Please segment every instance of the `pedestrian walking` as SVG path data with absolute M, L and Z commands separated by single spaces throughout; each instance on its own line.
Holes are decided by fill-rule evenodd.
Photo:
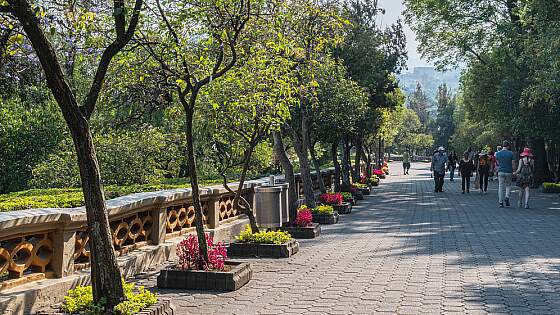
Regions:
M 492 150 L 490 150 L 488 154 L 488 155 L 490 162 L 489 180 L 492 181 L 494 181 L 494 177 L 496 173 L 496 169 L 497 165 L 495 156 L 495 152 Z
M 511 187 L 513 172 L 513 165 L 514 155 L 510 149 L 511 147 L 509 141 L 503 141 L 503 146 L 501 150 L 495 154 L 498 166 L 498 180 L 499 184 L 498 191 L 498 195 L 499 207 L 502 208 L 504 207 L 504 201 L 506 206 L 510 207 L 510 201 Z
M 433 155 L 432 159 L 431 168 L 432 172 L 433 170 L 433 174 L 435 185 L 435 192 L 443 192 L 443 187 L 446 169 L 448 161 L 448 157 L 445 153 L 445 147 L 440 146 L 437 153 Z
M 411 158 L 409 153 L 407 149 L 403 154 L 403 167 L 404 175 L 409 175 L 409 171 L 411 164 Z
M 529 209 L 529 205 L 528 203 L 529 199 L 530 187 L 532 185 L 534 176 L 534 161 L 533 157 L 532 150 L 526 147 L 521 154 L 521 159 L 519 162 L 518 167 L 516 171 L 517 178 L 516 185 L 520 188 L 518 206 L 521 207 L 523 202 L 525 209 Z
M 469 152 L 465 152 L 463 158 L 459 163 L 459 172 L 461 176 L 462 188 L 462 193 L 465 194 L 465 191 L 470 194 L 470 183 L 474 168 L 474 166 L 473 161 L 469 159 Z
M 490 173 L 490 160 L 488 156 L 488 152 L 484 151 L 481 151 L 479 155 L 477 166 L 477 172 L 479 181 L 479 185 L 480 193 L 482 194 L 487 192 L 489 175 Z
M 457 156 L 455 152 L 454 151 L 449 155 L 448 160 L 448 167 L 450 175 L 450 181 L 454 181 L 454 173 L 456 168 L 457 162 Z

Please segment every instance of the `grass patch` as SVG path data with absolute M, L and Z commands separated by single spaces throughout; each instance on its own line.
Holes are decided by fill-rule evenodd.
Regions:
M 33 189 L 5 194 L 0 194 L 0 212 L 4 212 L 21 210 L 39 208 L 66 208 L 79 207 L 84 205 L 83 194 L 81 188 L 53 188 L 51 189 Z M 109 185 L 104 187 L 105 195 L 107 199 L 111 199 L 135 193 L 146 192 L 180 188 L 186 188 L 190 187 L 190 183 L 186 179 L 180 180 L 176 179 L 160 183 L 152 184 L 123 186 Z M 201 185 L 208 185 L 221 183 L 221 180 L 206 180 L 201 182 Z

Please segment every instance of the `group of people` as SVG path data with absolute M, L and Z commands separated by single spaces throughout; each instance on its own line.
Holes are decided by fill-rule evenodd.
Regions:
M 461 177 L 462 194 L 470 193 L 471 179 L 474 173 L 476 173 L 476 183 L 481 194 L 487 193 L 489 179 L 493 180 L 496 176 L 498 180 L 498 203 L 501 208 L 511 206 L 510 199 L 512 182 L 514 177 L 516 178 L 516 185 L 520 187 L 519 198 L 519 207 L 529 208 L 529 199 L 530 187 L 533 183 L 534 171 L 534 159 L 531 149 L 527 148 L 521 153 L 519 161 L 511 150 L 511 146 L 508 141 L 504 141 L 502 146 L 498 146 L 496 153 L 482 150 L 476 154 L 470 147 L 463 155 L 463 158 L 459 162 L 455 152 L 451 152 L 448 156 L 444 147 L 439 147 L 432 157 L 431 170 L 433 173 L 436 193 L 443 192 L 443 187 L 446 171 L 450 171 L 450 181 L 454 181 L 454 174 L 458 165 L 458 173 Z M 514 165 L 517 160 L 518 163 L 514 171 Z

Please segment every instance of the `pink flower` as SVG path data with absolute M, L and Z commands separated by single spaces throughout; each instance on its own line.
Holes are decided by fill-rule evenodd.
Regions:
M 323 203 L 330 205 L 338 205 L 342 204 L 343 200 L 343 198 L 342 194 L 338 193 L 328 193 L 320 195 L 320 201 Z
M 227 251 L 224 243 L 220 242 L 215 243 L 212 237 L 206 232 L 206 240 L 207 244 L 209 261 L 206 263 L 203 256 L 199 251 L 198 243 L 198 239 L 196 235 L 189 235 L 177 245 L 177 255 L 179 259 L 179 265 L 182 270 L 199 270 L 202 265 L 204 270 L 224 270 L 225 265 L 225 261 L 227 258 Z
M 310 209 L 306 209 L 298 212 L 295 222 L 294 222 L 296 226 L 302 227 L 306 227 L 312 224 L 312 213 Z

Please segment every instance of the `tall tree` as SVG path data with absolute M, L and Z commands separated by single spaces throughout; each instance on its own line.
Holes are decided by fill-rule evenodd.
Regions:
M 98 65 L 91 80 L 90 87 L 83 101 L 79 104 L 75 91 L 71 87 L 68 80 L 68 72 L 58 58 L 62 51 L 58 52 L 49 39 L 60 25 L 40 20 L 45 13 L 45 7 L 37 6 L 25 0 L 1 0 L 0 5 L 0 13 L 12 15 L 19 23 L 36 54 L 46 75 L 47 84 L 54 96 L 61 110 L 72 137 L 77 154 L 86 208 L 89 235 L 92 241 L 91 256 L 93 294 L 96 302 L 105 298 L 107 311 L 111 311 L 113 307 L 125 299 L 121 281 L 121 275 L 114 253 L 101 177 L 89 123 L 102 89 L 104 80 L 112 60 L 128 43 L 134 35 L 139 19 L 143 1 L 136 0 L 131 12 L 123 1 L 115 1 L 111 9 L 114 26 L 107 30 L 111 36 L 110 42 L 99 57 Z M 82 3 L 86 11 L 93 14 L 91 6 Z M 110 17 L 100 14 L 100 20 Z M 50 29 L 50 33 L 45 32 L 45 28 Z
M 426 128 L 429 122 L 429 112 L 428 114 L 429 101 L 428 97 L 423 90 L 421 84 L 418 82 L 415 90 L 410 96 L 408 100 L 408 108 L 412 109 L 415 112 L 419 119 L 421 124 Z
M 454 122 L 453 118 L 455 109 L 455 99 L 451 92 L 448 88 L 446 84 L 443 84 L 438 87 L 438 91 L 436 96 L 437 108 L 437 114 L 435 122 L 436 125 L 434 138 L 435 138 L 437 144 L 448 148 L 450 140 L 455 130 Z

